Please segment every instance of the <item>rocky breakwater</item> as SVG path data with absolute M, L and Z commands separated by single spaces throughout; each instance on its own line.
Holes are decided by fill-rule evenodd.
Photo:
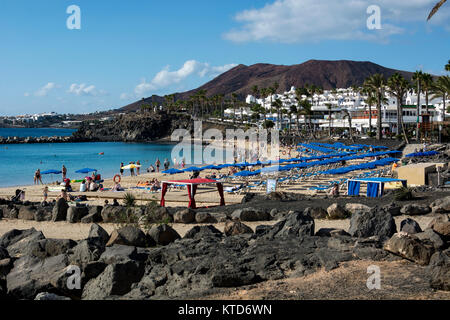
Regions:
M 190 117 L 186 116 L 170 114 L 163 112 L 154 113 L 152 112 L 142 112 L 138 113 L 121 115 L 110 121 L 99 123 L 88 121 L 83 122 L 78 129 L 73 135 L 75 139 L 90 141 L 127 142 L 150 142 L 170 136 L 175 129 L 186 129 L 190 130 L 194 126 L 191 122 Z
M 84 142 L 89 140 L 78 137 L 70 136 L 59 136 L 47 137 L 0 137 L 0 144 L 27 144 L 50 143 L 59 143 L 80 142 Z
M 352 214 L 350 233 L 315 230 L 315 222 L 308 212 L 292 211 L 272 226 L 260 225 L 254 233 L 241 219 L 252 221 L 257 217 L 266 219 L 270 218 L 261 212 L 241 211 L 235 212 L 226 220 L 224 232 L 209 224 L 196 225 L 182 237 L 169 225 L 157 223 L 142 229 L 137 224 L 160 219 L 167 212 L 162 209 L 152 210 L 148 213 L 142 212 L 141 207 L 139 223 L 125 225 L 109 234 L 97 224 L 92 224 L 88 238 L 78 241 L 45 238 L 41 232 L 34 229 L 24 230 L 12 230 L 0 237 L 0 297 L 10 299 L 83 299 L 87 300 L 110 299 L 193 299 L 210 295 L 222 289 L 256 284 L 264 281 L 305 276 L 321 269 L 330 270 L 337 268 L 341 263 L 355 260 L 390 261 L 406 259 L 429 269 L 429 286 L 442 290 L 450 290 L 449 282 L 450 257 L 448 231 L 448 214 L 440 214 L 425 231 L 418 230 L 410 220 L 401 226 L 411 226 L 399 232 L 390 213 L 382 209 L 361 210 Z M 70 289 L 67 285 L 74 266 L 78 266 L 81 275 L 79 288 Z M 185 211 L 176 214 L 176 220 L 194 222 L 197 217 L 196 212 Z M 103 219 L 114 216 L 113 207 L 106 207 L 100 212 Z M 60 203 L 60 210 L 64 211 L 64 206 Z M 53 216 L 59 211 L 54 208 Z

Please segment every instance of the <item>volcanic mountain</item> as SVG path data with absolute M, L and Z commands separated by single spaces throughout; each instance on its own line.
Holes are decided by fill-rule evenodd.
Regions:
M 233 93 L 237 93 L 240 99 L 244 99 L 246 95 L 251 94 L 252 87 L 256 85 L 260 88 L 271 87 L 276 81 L 279 85 L 278 92 L 284 92 L 290 90 L 291 86 L 299 87 L 309 84 L 313 84 L 324 89 L 345 88 L 353 86 L 361 86 L 366 78 L 377 73 L 384 75 L 386 79 L 396 72 L 401 73 L 406 79 L 410 80 L 412 76 L 411 72 L 403 71 L 387 68 L 371 62 L 363 62 L 343 60 L 336 61 L 314 60 L 310 60 L 301 64 L 288 66 L 284 65 L 262 64 L 258 64 L 247 66 L 241 64 L 226 72 L 200 87 L 196 89 L 181 93 L 176 93 L 176 99 L 187 99 L 199 90 L 207 90 L 207 96 L 212 96 L 218 94 L 223 94 L 227 96 Z M 140 105 L 147 103 L 164 101 L 163 97 L 153 96 L 152 97 L 138 101 L 120 109 L 122 111 L 133 111 L 139 109 Z

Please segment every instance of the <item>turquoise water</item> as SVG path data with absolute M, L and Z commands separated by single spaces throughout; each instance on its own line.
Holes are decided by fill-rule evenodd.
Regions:
M 159 158 L 162 164 L 165 158 L 171 159 L 171 153 L 173 145 L 165 144 L 123 143 L 113 142 L 109 143 L 100 142 L 96 143 L 25 144 L 0 145 L 0 187 L 7 187 L 33 184 L 34 173 L 38 168 L 42 172 L 50 169 L 61 170 L 63 163 L 68 171 L 68 179 L 81 179 L 86 175 L 74 173 L 75 171 L 86 167 L 99 170 L 103 177 L 109 178 L 119 173 L 121 161 L 126 165 L 131 161 L 140 161 L 144 171 Z M 61 181 L 61 175 L 43 175 L 43 182 Z M 104 151 L 104 155 L 98 154 Z
M 0 137 L 41 137 L 48 136 L 46 137 L 57 136 L 71 136 L 74 131 L 77 130 L 68 129 L 44 128 L 0 128 Z

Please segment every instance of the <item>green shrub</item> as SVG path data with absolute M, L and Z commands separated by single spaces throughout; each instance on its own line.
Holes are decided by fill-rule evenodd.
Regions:
M 413 200 L 414 198 L 412 191 L 410 188 L 403 187 L 394 191 L 394 199 L 397 201 L 404 201 Z
M 136 198 L 132 193 L 126 192 L 123 198 L 124 203 L 126 207 L 131 207 L 135 206 L 136 202 Z

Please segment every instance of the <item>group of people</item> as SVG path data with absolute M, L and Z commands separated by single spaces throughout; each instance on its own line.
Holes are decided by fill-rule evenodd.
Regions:
M 161 182 L 156 178 L 151 179 L 153 180 L 142 182 L 138 182 L 137 185 L 139 187 L 149 187 L 150 189 L 150 191 L 159 191 L 157 190 L 161 189 Z

